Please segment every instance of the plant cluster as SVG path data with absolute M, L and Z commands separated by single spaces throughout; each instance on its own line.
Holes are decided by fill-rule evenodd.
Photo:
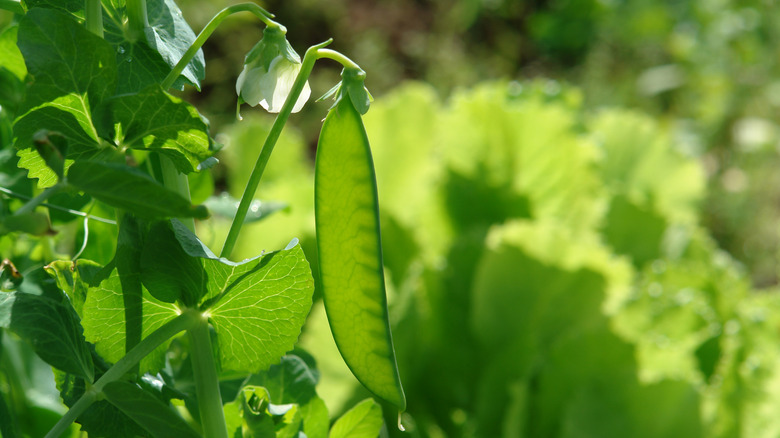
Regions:
M 424 437 L 574 437 L 601 436 L 772 437 L 780 430 L 775 414 L 780 406 L 775 385 L 780 372 L 780 349 L 777 342 L 780 314 L 777 291 L 756 293 L 744 268 L 716 245 L 699 220 L 707 185 L 702 164 L 678 150 L 671 134 L 649 116 L 621 109 L 587 111 L 580 91 L 551 81 L 526 83 L 491 83 L 457 93 L 444 104 L 429 85 L 409 84 L 375 102 L 365 120 L 376 160 L 392 320 L 399 362 L 409 398 L 407 428 Z M 318 326 L 305 330 L 302 345 L 318 358 L 325 355 Z M 322 376 L 329 389 L 346 383 L 348 377 Z M 297 233 L 303 242 L 315 234 L 303 225 Z M 267 227 L 285 229 L 279 218 L 270 218 Z M 275 189 L 279 193 L 296 193 L 289 185 Z M 307 180 L 304 166 L 295 180 Z
M 295 237 L 282 249 L 235 262 L 230 259 L 244 221 L 261 219 L 277 210 L 272 204 L 261 209 L 253 198 L 286 120 L 306 103 L 311 92 L 307 81 L 317 59 L 330 59 L 343 64 L 342 82 L 326 95 L 335 99 L 321 130 L 315 183 L 320 288 L 330 317 L 333 334 L 346 363 L 368 389 L 403 412 L 405 405 L 388 320 L 373 161 L 362 119 L 371 104 L 363 70 L 343 54 L 326 48 L 330 41 L 308 48 L 302 60 L 285 38 L 286 29 L 255 3 L 243 3 L 224 8 L 196 37 L 173 0 L 79 1 L 26 0 L 0 3 L 19 18 L 0 34 L 2 189 L 0 228 L 3 254 L 0 305 L 2 391 L 0 395 L 0 435 L 7 437 L 43 435 L 54 437 L 76 430 L 74 420 L 90 436 L 176 436 L 377 437 L 383 424 L 381 405 L 368 398 L 331 425 L 327 408 L 314 389 L 318 379 L 312 356 L 294 348 L 311 306 L 315 283 L 308 261 Z M 201 46 L 223 19 L 237 12 L 250 12 L 265 25 L 264 36 L 248 54 L 236 85 L 237 101 L 278 113 L 239 200 L 229 198 L 192 200 L 191 185 L 196 188 L 218 161 L 208 121 L 192 105 L 168 93 L 169 88 L 198 87 L 206 72 Z M 54 369 L 59 397 L 70 410 L 54 422 L 39 422 L 40 410 L 57 410 L 31 399 L 22 361 L 33 360 L 29 350 Z M 209 207 L 232 222 L 219 257 L 196 236 L 195 222 L 209 219 Z

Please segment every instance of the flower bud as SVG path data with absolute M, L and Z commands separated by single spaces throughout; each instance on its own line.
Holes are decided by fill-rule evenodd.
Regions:
M 368 111 L 370 104 L 374 99 L 364 84 L 366 74 L 362 69 L 350 67 L 345 67 L 342 72 L 342 81 L 321 97 L 318 101 L 327 99 L 332 97 L 335 101 L 331 108 L 335 107 L 341 99 L 346 98 L 350 100 L 357 111 L 362 115 Z
M 246 56 L 243 70 L 239 76 L 236 85 L 236 91 L 242 100 L 254 107 L 259 104 L 270 113 L 278 113 L 281 109 L 291 90 L 295 80 L 301 68 L 301 60 L 299 56 L 290 45 L 285 36 L 286 30 L 282 27 L 269 27 L 264 30 L 263 37 Z M 299 112 L 310 96 L 311 91 L 307 81 L 291 112 Z

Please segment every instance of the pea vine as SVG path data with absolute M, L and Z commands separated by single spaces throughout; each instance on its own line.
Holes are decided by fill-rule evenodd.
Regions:
M 317 61 L 327 58 L 343 65 L 342 81 L 324 96 L 336 99 L 323 124 L 317 151 L 315 191 L 319 276 L 332 333 L 346 363 L 364 387 L 402 411 L 406 408 L 388 321 L 375 179 L 369 144 L 361 118 L 373 100 L 364 85 L 365 72 L 345 55 L 327 48 L 331 40 L 308 48 L 302 59 L 286 40 L 286 29 L 266 10 L 250 2 L 223 8 L 196 37 L 173 0 L 0 1 L 0 7 L 16 13 L 15 23 L 0 34 L 0 70 L 13 93 L 2 93 L 0 120 L 2 147 L 15 147 L 20 183 L 2 187 L 0 234 L 43 240 L 57 229 L 53 211 L 83 219 L 82 246 L 67 259 L 47 259 L 45 267 L 19 272 L 10 258 L 2 262 L 3 291 L 0 295 L 0 326 L 29 342 L 38 356 L 54 368 L 60 395 L 69 409 L 45 435 L 58 438 L 76 423 L 91 436 L 219 437 L 252 436 L 377 436 L 382 423 L 381 408 L 371 399 L 357 405 L 329 428 L 328 410 L 316 394 L 314 365 L 305 353 L 293 349 L 311 307 L 315 281 L 303 251 L 295 236 L 286 248 L 238 262 L 230 260 L 265 169 L 287 121 L 308 102 L 311 92 L 308 80 Z M 214 167 L 217 146 L 206 120 L 193 105 L 169 93 L 169 89 L 199 88 L 206 69 L 201 47 L 222 22 L 235 13 L 250 13 L 265 26 L 262 38 L 248 54 L 236 86 L 238 105 L 245 103 L 277 114 L 240 200 L 228 213 L 233 220 L 219 256 L 198 238 L 196 221 L 209 221 L 209 208 L 192 203 L 189 179 Z M 114 228 L 110 262 L 103 264 L 81 256 L 90 241 L 109 238 L 110 234 L 90 235 L 91 222 Z M 15 436 L 14 425 L 0 405 L 1 435 Z M 172 349 L 184 350 L 175 364 L 166 353 Z

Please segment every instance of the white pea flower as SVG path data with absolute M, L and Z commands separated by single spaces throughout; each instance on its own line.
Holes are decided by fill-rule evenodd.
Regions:
M 279 113 L 293 86 L 295 80 L 301 68 L 301 61 L 299 55 L 294 51 L 285 37 L 285 29 L 281 27 L 267 27 L 261 40 L 246 56 L 243 70 L 237 79 L 236 91 L 243 101 L 254 107 L 259 104 L 270 113 Z M 312 91 L 307 81 L 292 110 L 294 113 L 300 111 L 309 98 Z

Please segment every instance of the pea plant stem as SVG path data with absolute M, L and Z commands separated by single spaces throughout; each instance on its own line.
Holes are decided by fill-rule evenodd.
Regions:
M 178 316 L 160 327 L 145 338 L 110 368 L 90 387 L 86 391 L 69 410 L 55 425 L 44 438 L 56 438 L 62 435 L 73 421 L 77 419 L 93 402 L 97 400 L 106 384 L 117 380 L 136 367 L 139 362 L 162 344 L 182 331 L 189 330 L 202 323 L 203 315 L 194 309 L 187 309 Z
M 339 62 L 343 66 L 347 68 L 352 68 L 357 69 L 362 71 L 358 64 L 353 61 L 349 58 L 339 52 L 329 49 L 324 48 L 317 51 L 317 59 L 330 59 Z
M 149 26 L 148 20 L 146 0 L 126 0 L 126 4 L 129 27 L 133 38 L 137 40 L 141 39 L 144 34 L 145 28 Z
M 223 410 L 215 359 L 213 353 L 207 319 L 203 318 L 188 331 L 190 342 L 190 356 L 192 364 L 201 423 L 205 437 L 228 438 L 227 429 Z
M 159 158 L 163 181 L 162 180 L 164 186 L 178 193 L 188 201 L 190 201 L 191 197 L 187 175 L 180 173 L 176 168 L 171 159 L 160 153 Z M 191 218 L 178 218 L 191 232 L 195 233 L 195 226 L 194 219 L 190 217 Z
M 254 3 L 242 3 L 227 7 L 222 10 L 216 15 L 212 19 L 204 28 L 193 43 L 163 81 L 161 85 L 164 90 L 169 89 L 205 42 L 224 19 L 233 14 L 239 12 L 251 12 L 254 14 L 268 26 L 280 26 L 271 19 L 274 15 Z
M 274 122 L 261 150 L 240 201 L 238 209 L 231 226 L 221 252 L 221 257 L 229 257 L 235 246 L 241 228 L 243 224 L 250 205 L 253 199 L 267 163 L 278 139 L 291 113 L 293 108 L 311 73 L 315 62 L 318 58 L 318 51 L 330 43 L 330 40 L 311 47 L 306 52 L 303 59 L 301 69 L 296 78 L 291 90 Z
M 103 32 L 102 7 L 101 0 L 86 0 L 85 6 L 85 27 L 91 32 L 102 38 L 104 34 Z

